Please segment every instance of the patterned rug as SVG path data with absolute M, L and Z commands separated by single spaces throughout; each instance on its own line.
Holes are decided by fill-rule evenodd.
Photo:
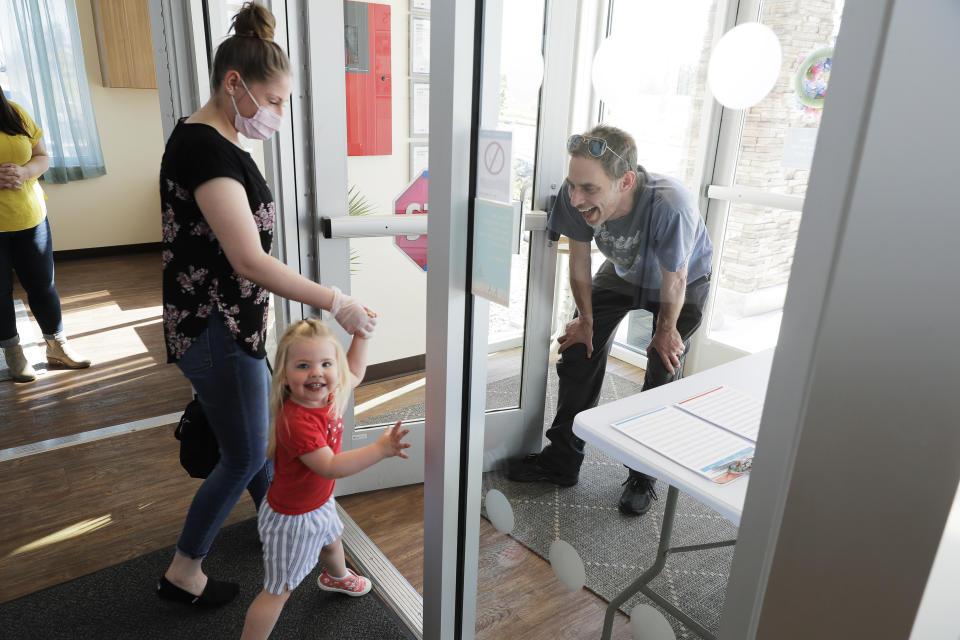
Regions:
M 652 565 L 655 559 L 667 490 L 665 483 L 658 482 L 656 489 L 661 498 L 643 517 L 623 516 L 616 505 L 628 472 L 624 466 L 589 445 L 577 486 L 563 489 L 546 483 L 514 483 L 498 470 L 484 475 L 484 492 L 497 488 L 510 500 L 515 516 L 514 539 L 542 557 L 548 559 L 550 545 L 556 540 L 565 540 L 578 551 L 586 568 L 586 587 L 608 602 Z M 718 629 L 734 547 L 725 548 L 670 556 L 663 571 L 649 586 L 716 634 Z M 736 528 L 722 516 L 681 492 L 678 502 L 672 546 L 703 543 L 736 538 Z M 641 386 L 609 373 L 605 378 L 600 402 L 604 403 L 639 392 Z M 556 405 L 557 378 L 551 366 L 545 413 L 545 428 L 552 421 Z M 664 611 L 678 639 L 700 637 Z M 638 603 L 656 605 L 643 595 L 637 595 L 620 608 L 627 616 Z M 488 387 L 488 394 L 499 392 L 510 393 L 518 381 L 508 380 Z
M 514 539 L 544 559 L 548 559 L 550 546 L 556 539 L 565 540 L 578 551 L 586 568 L 586 587 L 608 602 L 646 570 L 655 560 L 668 486 L 661 482 L 655 487 L 661 497 L 643 517 L 623 516 L 616 507 L 628 471 L 623 465 L 588 445 L 585 459 L 576 487 L 561 488 L 543 483 L 515 483 L 506 478 L 505 469 L 484 473 L 483 492 L 499 489 L 511 502 L 515 518 Z M 668 558 L 665 568 L 650 584 L 651 588 L 716 634 L 723 605 L 733 552 L 733 546 L 707 551 L 677 554 Z M 681 492 L 675 519 L 672 546 L 706 543 L 736 538 L 736 528 L 722 516 Z M 488 406 L 500 407 L 516 401 L 519 376 L 489 384 L 486 395 Z M 606 374 L 601 393 L 601 404 L 639 392 L 641 385 L 613 374 Z M 423 416 L 423 404 L 415 405 L 366 419 L 363 423 L 378 423 Z M 548 367 L 548 379 L 544 429 L 552 422 L 556 407 L 557 379 L 555 367 Z M 700 637 L 663 611 L 679 640 L 694 639 Z M 642 594 L 624 603 L 621 609 L 627 616 L 635 605 L 644 603 L 660 608 Z
M 15 299 L 14 304 L 16 315 L 17 330 L 24 353 L 38 375 L 44 375 L 47 371 L 47 366 L 43 344 L 42 336 L 38 328 L 29 318 L 26 307 L 20 299 Z M 0 381 L 11 380 L 9 369 L 3 355 L 4 350 L 0 349 Z

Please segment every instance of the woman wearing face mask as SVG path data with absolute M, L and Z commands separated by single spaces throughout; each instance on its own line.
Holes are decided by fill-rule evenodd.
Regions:
M 307 279 L 269 255 L 274 226 L 275 204 L 268 186 L 249 154 L 240 145 L 238 135 L 266 140 L 279 129 L 291 90 L 290 61 L 273 39 L 275 19 L 262 5 L 246 2 L 232 21 L 233 35 L 218 47 L 213 64 L 210 101 L 188 118 L 180 120 L 167 142 L 160 169 L 162 219 L 163 317 L 168 362 L 175 362 L 192 384 L 219 443 L 221 460 L 195 493 L 172 563 L 156 584 L 159 597 L 198 606 L 218 606 L 230 601 L 237 593 L 238 585 L 206 577 L 200 566 L 225 519 L 246 489 L 258 508 L 271 480 L 265 463 L 270 379 L 264 358 L 269 293 L 330 311 L 348 333 L 368 337 L 375 327 L 375 315 L 351 297 Z

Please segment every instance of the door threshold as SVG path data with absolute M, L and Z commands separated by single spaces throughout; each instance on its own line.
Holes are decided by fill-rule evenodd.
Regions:
M 341 506 L 337 504 L 337 511 L 344 525 L 342 540 L 345 550 L 360 574 L 370 579 L 377 589 L 380 596 L 417 640 L 423 640 L 423 601 L 422 597 L 353 520 Z

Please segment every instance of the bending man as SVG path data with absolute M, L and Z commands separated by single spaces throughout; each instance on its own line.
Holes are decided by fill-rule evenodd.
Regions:
M 679 180 L 649 172 L 636 164 L 637 147 L 629 133 L 602 124 L 584 135 L 572 135 L 566 144 L 571 157 L 567 176 L 548 221 L 549 230 L 568 237 L 570 283 L 577 310 L 560 339 L 558 407 L 554 422 L 545 434 L 550 442 L 543 450 L 511 463 L 508 477 L 520 482 L 547 481 L 563 486 L 575 485 L 584 456 L 584 442 L 573 434 L 573 419 L 578 412 L 597 406 L 608 356 L 620 321 L 630 310 L 645 309 L 653 314 L 654 324 L 643 391 L 679 379 L 692 334 L 699 327 L 709 287 L 712 246 L 693 197 Z M 653 478 L 630 469 L 618 506 L 623 513 L 635 515 L 645 514 L 655 496 Z M 591 245 L 594 240 L 606 260 L 591 279 Z

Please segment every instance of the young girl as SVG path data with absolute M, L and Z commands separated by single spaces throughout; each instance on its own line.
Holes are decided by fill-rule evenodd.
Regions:
M 290 325 L 279 341 L 270 397 L 271 412 L 273 417 L 266 456 L 274 459 L 274 478 L 258 516 L 258 528 L 263 545 L 265 574 L 264 588 L 248 609 L 241 639 L 268 638 L 290 593 L 312 570 L 319 559 L 323 567 L 317 583 L 320 589 L 359 597 L 370 590 L 370 581 L 346 568 L 341 538 L 343 528 L 332 496 L 336 479 L 356 473 L 388 457 L 408 457 L 404 450 L 411 445 L 401 440 L 410 430 L 401 428 L 401 421 L 386 430 L 376 442 L 365 447 L 341 453 L 343 423 L 340 416 L 352 389 L 360 383 L 365 372 L 368 340 L 355 335 L 347 353 L 325 325 L 315 319 L 306 319 Z

